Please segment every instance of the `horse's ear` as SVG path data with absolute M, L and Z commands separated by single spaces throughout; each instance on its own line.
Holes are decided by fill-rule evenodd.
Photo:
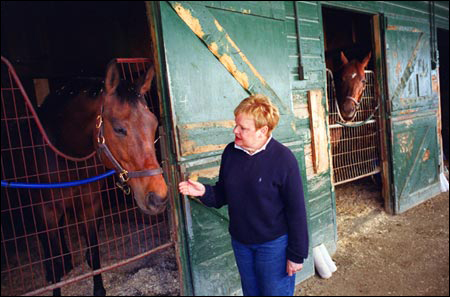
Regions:
M 363 59 L 362 64 L 364 68 L 366 68 L 370 60 L 371 56 L 371 51 L 370 51 L 367 56 Z
M 120 77 L 118 69 L 116 64 L 114 60 L 108 64 L 106 72 L 105 81 L 105 90 L 107 94 L 113 94 L 118 86 L 120 81 Z
M 140 94 L 143 95 L 149 91 L 151 87 L 152 81 L 154 77 L 155 71 L 154 72 L 154 67 L 152 67 L 147 70 L 144 80 L 138 82 L 138 89 Z
M 342 51 L 341 52 L 340 54 L 341 60 L 343 64 L 344 65 L 348 63 L 348 60 Z

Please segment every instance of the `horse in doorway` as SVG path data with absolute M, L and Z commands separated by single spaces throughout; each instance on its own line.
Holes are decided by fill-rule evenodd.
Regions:
M 355 118 L 357 111 L 360 105 L 361 97 L 366 86 L 366 80 L 364 71 L 370 61 L 371 55 L 370 51 L 365 58 L 361 62 L 357 60 L 352 60 L 350 63 L 347 58 L 341 50 L 341 58 L 342 66 L 338 69 L 334 75 L 334 81 L 336 92 L 335 104 L 337 104 L 337 110 L 344 122 L 351 121 Z
M 104 82 L 97 80 L 86 80 L 68 84 L 47 97 L 39 111 L 39 116 L 53 144 L 63 153 L 75 157 L 83 157 L 95 151 L 105 167 L 115 169 L 118 174 L 123 189 L 130 191 L 142 212 L 153 215 L 165 210 L 168 199 L 167 194 L 168 190 L 163 176 L 163 172 L 157 160 L 154 143 L 158 122 L 156 117 L 148 108 L 144 95 L 150 88 L 154 73 L 153 67 L 140 79 L 133 83 L 121 79 L 116 63 L 112 61 L 107 67 Z M 102 208 L 100 191 L 104 182 L 98 182 L 75 187 L 37 191 L 33 196 L 40 240 L 44 251 L 47 282 L 58 283 L 72 268 L 72 258 L 65 241 L 63 228 L 67 223 L 67 214 L 71 211 L 85 239 L 87 247 L 86 258 L 89 265 L 94 271 L 100 269 L 100 260 L 98 238 L 98 222 Z M 48 157 L 48 149 L 42 149 L 40 155 L 35 157 L 41 165 L 42 182 L 62 182 L 70 180 L 81 179 L 98 174 L 89 169 L 83 170 L 69 170 L 67 174 L 60 175 L 61 169 L 72 169 L 66 159 Z M 106 295 L 101 274 L 93 276 L 94 284 L 94 295 Z M 53 295 L 61 295 L 61 288 L 53 289 Z

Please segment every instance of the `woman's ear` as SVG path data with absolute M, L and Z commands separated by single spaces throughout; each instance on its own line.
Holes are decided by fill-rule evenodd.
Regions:
M 261 133 L 265 136 L 267 136 L 268 130 L 269 130 L 267 125 L 266 125 L 261 128 L 260 129 Z

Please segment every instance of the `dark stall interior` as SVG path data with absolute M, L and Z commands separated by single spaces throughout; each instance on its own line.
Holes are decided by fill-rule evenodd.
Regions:
M 111 59 L 119 57 L 125 58 L 138 57 L 151 58 L 152 51 L 149 30 L 144 2 L 124 1 L 105 2 L 101 1 L 25 1 L 16 2 L 8 1 L 1 4 L 1 54 L 13 64 L 31 100 L 36 104 L 40 103 L 48 92 L 55 89 L 65 80 L 76 77 L 103 77 L 107 64 Z
M 439 64 L 440 90 L 441 111 L 442 131 L 443 147 L 445 164 L 448 168 L 449 148 L 449 83 L 449 76 L 448 72 L 449 68 L 449 40 L 448 38 L 449 30 L 439 29 L 437 30 L 438 36 Z
M 326 66 L 333 71 L 337 69 L 341 65 L 340 52 L 343 51 L 349 61 L 356 59 L 361 60 L 372 50 L 371 15 L 359 14 L 348 11 L 335 9 L 324 7 L 322 13 L 324 28 L 324 34 Z M 367 68 L 373 70 L 373 58 Z

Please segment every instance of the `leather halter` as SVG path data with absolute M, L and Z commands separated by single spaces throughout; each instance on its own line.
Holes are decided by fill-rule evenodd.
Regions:
M 103 104 L 101 108 L 101 113 L 97 116 L 97 120 L 96 127 L 98 130 L 97 138 L 98 148 L 98 155 L 100 156 L 103 151 L 105 154 L 115 167 L 117 172 L 119 173 L 120 183 L 116 185 L 123 190 L 126 195 L 130 194 L 130 189 L 127 183 L 130 178 L 135 178 L 139 177 L 152 176 L 163 174 L 163 168 L 159 167 L 155 169 L 150 169 L 138 171 L 129 171 L 125 170 L 115 158 L 108 147 L 105 142 L 104 133 L 103 116 Z
M 345 100 L 350 100 L 354 102 L 355 104 L 355 108 L 358 109 L 358 108 L 361 103 L 357 101 L 354 97 L 348 96 L 346 96 Z M 343 122 L 346 122 L 346 120 L 344 120 L 340 111 L 340 109 L 336 98 L 335 102 L 336 108 L 338 112 L 338 114 L 340 118 Z M 353 116 L 350 120 L 351 121 L 353 121 L 356 116 L 357 112 L 355 112 Z

